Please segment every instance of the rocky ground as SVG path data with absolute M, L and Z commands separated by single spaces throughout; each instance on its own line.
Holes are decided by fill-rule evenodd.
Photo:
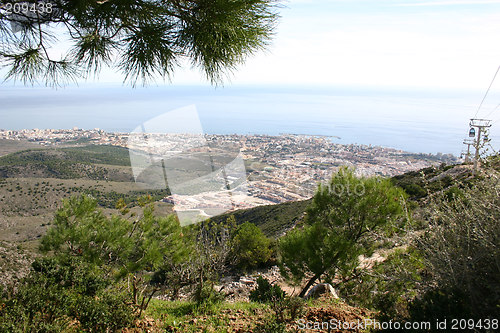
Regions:
M 268 269 L 260 269 L 251 274 L 238 276 L 234 275 L 223 277 L 214 288 L 225 295 L 225 300 L 232 303 L 239 302 L 247 302 L 249 299 L 250 292 L 256 288 L 257 284 L 257 278 L 262 277 L 268 280 L 272 285 L 277 284 L 289 295 L 297 295 L 300 291 L 299 287 L 295 288 L 284 281 L 280 274 L 279 269 L 276 265 Z M 178 296 L 179 299 L 184 300 L 189 299 L 188 295 L 181 292 Z M 168 296 L 160 295 L 155 297 L 160 300 L 169 300 Z

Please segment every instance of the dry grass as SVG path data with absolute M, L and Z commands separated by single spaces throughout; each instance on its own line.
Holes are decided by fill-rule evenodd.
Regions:
M 3 156 L 12 153 L 28 149 L 39 149 L 44 147 L 35 143 L 33 143 L 26 141 L 8 140 L 4 139 L 0 139 L 0 156 Z

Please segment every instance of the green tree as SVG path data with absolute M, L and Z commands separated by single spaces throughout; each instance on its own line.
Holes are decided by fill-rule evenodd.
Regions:
M 139 79 L 144 83 L 155 77 L 169 78 L 182 60 L 189 60 L 194 67 L 200 67 L 212 83 L 219 83 L 225 73 L 232 70 L 248 56 L 261 49 L 265 48 L 273 33 L 277 18 L 275 0 L 46 0 L 0 0 L 0 61 L 10 69 L 6 78 L 20 79 L 25 83 L 33 83 L 41 79 L 48 85 L 56 85 L 66 80 L 98 73 L 103 65 L 113 66 L 125 74 L 125 80 L 135 85 Z M 68 40 L 71 45 L 60 58 L 54 58 L 52 49 L 61 48 Z
M 357 178 L 352 170 L 345 168 L 341 168 L 326 185 L 320 185 L 307 211 L 303 228 L 296 227 L 279 241 L 281 271 L 285 277 L 290 278 L 299 284 L 308 274 L 312 275 L 299 295 L 303 297 L 309 288 L 320 278 L 331 282 L 336 275 L 349 276 L 358 265 L 358 256 L 363 255 L 370 255 L 375 240 L 385 232 L 390 233 L 399 229 L 395 222 L 403 220 L 404 212 L 404 192 L 400 189 L 393 186 L 389 180 L 375 177 L 369 178 Z
M 232 247 L 231 252 L 235 259 L 235 264 L 241 269 L 245 270 L 257 267 L 268 262 L 272 255 L 271 242 L 263 233 L 259 227 L 249 222 L 246 222 L 239 226 L 233 239 L 231 247 Z
M 59 258 L 76 257 L 91 265 L 101 267 L 118 280 L 127 278 L 133 303 L 140 314 L 147 306 L 154 293 L 160 290 L 158 286 L 150 286 L 148 282 L 155 271 L 159 270 L 165 260 L 177 262 L 185 260 L 188 253 L 183 241 L 181 228 L 178 221 L 174 216 L 162 217 L 154 217 L 153 212 L 153 206 L 147 202 L 151 199 L 146 197 L 138 201 L 144 207 L 142 216 L 134 220 L 129 220 L 119 216 L 106 217 L 97 206 L 97 202 L 94 198 L 85 195 L 78 197 L 73 197 L 64 201 L 62 206 L 56 213 L 53 226 L 41 240 L 41 249 L 46 252 L 51 250 Z

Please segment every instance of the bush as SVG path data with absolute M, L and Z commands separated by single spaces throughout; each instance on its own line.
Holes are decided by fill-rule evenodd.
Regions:
M 103 278 L 100 272 L 74 259 L 63 262 L 52 259 L 40 259 L 34 262 L 30 274 L 17 286 L 17 290 L 12 295 L 4 295 L 3 308 L 0 312 L 0 332 L 67 332 L 71 324 L 76 329 L 82 329 L 94 332 L 102 332 L 113 331 L 131 324 L 133 317 L 132 307 L 125 305 L 126 297 L 110 290 L 110 282 Z
M 421 274 L 425 269 L 421 256 L 412 246 L 405 249 L 397 249 L 390 253 L 384 261 L 377 263 L 370 269 L 359 271 L 357 278 L 342 283 L 339 287 L 339 294 L 352 305 L 371 309 L 379 312 L 378 319 L 382 321 L 386 321 L 396 318 L 406 318 L 408 315 L 408 304 L 415 296 L 421 286 Z
M 305 301 L 301 297 L 293 296 L 285 296 L 284 298 L 278 299 L 274 299 L 271 303 L 271 308 L 275 315 L 277 322 L 292 322 L 300 316 L 304 315 L 305 309 Z
M 451 187 L 445 191 L 445 196 L 447 200 L 447 201 L 451 202 L 456 199 L 463 199 L 464 196 L 462 190 L 460 190 L 457 186 L 453 186 Z
M 305 301 L 301 298 L 296 296 L 292 297 L 286 296 L 285 292 L 278 286 L 273 286 L 265 279 L 259 277 L 257 281 L 258 285 L 256 289 L 250 293 L 250 299 L 251 301 L 268 303 L 272 312 L 269 318 L 266 319 L 265 322 L 256 326 L 254 332 L 275 332 L 277 333 L 286 332 L 286 322 L 292 322 L 300 316 L 304 315 L 305 309 Z
M 166 265 L 162 268 L 166 271 L 179 271 L 181 279 L 175 278 L 172 281 L 179 286 L 184 285 L 193 291 L 192 296 L 198 304 L 212 304 L 217 303 L 223 299 L 222 294 L 214 290 L 215 283 L 224 275 L 229 271 L 230 240 L 235 228 L 235 223 L 234 218 L 230 218 L 223 222 L 218 223 L 209 220 L 202 223 L 191 225 L 183 230 L 184 245 L 190 247 L 189 257 L 182 261 L 178 267 Z
M 285 323 L 281 323 L 271 319 L 268 319 L 270 320 L 266 320 L 264 323 L 258 324 L 256 325 L 254 331 L 256 333 L 285 333 L 287 332 Z
M 409 195 L 416 198 L 421 198 L 427 195 L 427 191 L 420 185 L 415 183 L 411 183 L 403 187 L 403 188 L 406 192 Z
M 446 192 L 435 197 L 427 207 L 427 218 L 430 228 L 418 239 L 417 246 L 422 255 L 429 272 L 428 283 L 432 288 L 415 301 L 413 305 L 414 309 L 413 313 L 440 313 L 442 317 L 455 315 L 457 310 L 453 304 L 467 304 L 467 309 L 462 307 L 463 315 L 468 314 L 472 318 L 483 318 L 498 317 L 500 313 L 500 195 L 500 184 L 497 173 L 491 169 L 484 172 L 491 175 L 482 179 L 478 179 L 472 187 L 464 187 L 460 195 L 450 195 Z
M 217 304 L 224 300 L 224 295 L 221 293 L 214 290 L 214 284 L 209 281 L 204 281 L 206 283 L 197 285 L 194 292 L 192 296 L 194 301 L 199 305 L 209 306 Z
M 258 276 L 257 283 L 257 287 L 250 294 L 249 298 L 251 301 L 265 303 L 271 302 L 271 301 L 284 299 L 286 293 L 277 285 L 271 285 L 268 280 Z
M 127 327 L 131 322 L 134 317 L 132 308 L 126 304 L 127 299 L 126 295 L 108 289 L 98 293 L 95 297 L 84 296 L 75 298 L 75 302 L 72 306 L 72 317 L 76 318 L 80 323 L 82 329 L 91 332 L 107 332 L 119 329 L 123 327 Z
M 420 298 L 415 299 L 409 306 L 409 314 L 412 321 L 429 321 L 459 318 L 473 318 L 473 312 L 468 301 L 468 296 L 462 291 L 458 289 L 433 289 L 428 291 Z
M 265 264 L 270 260 L 272 254 L 271 245 L 271 240 L 264 235 L 260 228 L 253 224 L 248 222 L 246 222 L 239 226 L 233 239 L 232 240 L 232 249 L 231 251 L 237 267 L 245 271 Z

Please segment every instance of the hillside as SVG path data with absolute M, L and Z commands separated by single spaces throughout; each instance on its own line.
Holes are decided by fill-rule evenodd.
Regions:
M 129 149 L 116 146 L 93 145 L 75 147 L 30 149 L 18 151 L 5 156 L 0 157 L 0 213 L 11 216 L 15 215 L 28 216 L 39 215 L 55 209 L 63 198 L 81 193 L 89 194 L 97 198 L 102 207 L 113 208 L 118 199 L 124 199 L 126 203 L 131 203 L 139 196 L 149 194 L 158 200 L 169 194 L 168 189 L 146 190 L 135 184 L 130 166 Z M 14 149 L 12 144 L 10 149 Z
M 304 302 L 294 297 L 262 305 L 247 295 L 255 288 L 261 288 L 256 276 L 262 276 L 281 288 L 289 295 L 296 295 L 296 287 L 284 280 L 276 266 L 260 268 L 245 275 L 232 267 L 214 288 L 220 291 L 225 290 L 214 303 L 197 303 L 186 300 L 189 295 L 189 288 L 181 291 L 178 299 L 170 300 L 168 292 L 154 298 L 142 317 L 133 323 L 139 331 L 219 331 L 220 326 L 228 327 L 230 331 L 247 332 L 244 328 L 255 327 L 254 332 L 270 332 L 271 326 L 281 321 L 283 328 L 278 332 L 284 332 L 285 327 L 292 331 L 297 326 L 294 317 L 314 321 L 322 321 L 334 318 L 341 320 L 363 320 L 367 318 L 382 318 L 376 313 L 388 314 L 366 299 L 378 299 L 387 293 L 371 293 L 370 283 L 386 283 L 385 276 L 374 282 L 369 279 L 374 275 L 362 271 L 354 277 L 363 283 L 353 280 L 355 287 L 349 285 L 349 278 L 341 286 L 335 285 L 336 292 L 330 297 Z M 12 194 L 9 200 L 17 198 L 12 207 L 20 207 L 31 204 L 33 210 L 49 201 L 79 193 L 88 193 L 98 198 L 99 193 L 105 195 L 109 202 L 100 202 L 101 206 L 111 205 L 118 190 L 125 196 L 137 195 L 145 191 L 130 189 L 131 183 L 89 179 L 84 177 L 76 179 L 22 177 L 1 179 L 0 189 Z M 425 212 L 436 198 L 448 203 L 447 195 L 461 194 L 460 187 L 471 187 L 489 176 L 490 169 L 473 178 L 470 165 L 443 165 L 391 177 L 392 183 L 405 189 L 409 196 L 408 205 L 413 213 Z M 25 276 L 27 264 L 37 255 L 35 251 L 30 251 L 26 244 L 39 244 L 38 240 L 46 231 L 47 226 L 53 222 L 49 213 L 30 217 L 28 209 L 24 218 L 21 211 L 0 214 L 0 267 L 5 276 L 0 281 L 0 285 L 15 283 L 21 277 Z M 279 238 L 301 220 L 311 200 L 305 200 L 236 211 L 212 218 L 217 223 L 233 215 L 238 223 L 249 222 L 258 226 L 268 237 Z M 107 157 L 90 147 L 86 150 L 73 150 L 60 152 L 46 151 L 32 159 L 20 152 L 4 160 L 9 166 L 32 165 L 38 161 L 46 162 L 49 156 L 58 158 L 54 161 L 69 160 L 74 166 L 77 154 L 83 154 L 82 158 L 98 160 L 109 163 L 120 163 L 120 150 L 116 156 L 104 161 Z M 391 265 L 402 249 L 409 245 L 408 239 L 395 235 L 374 244 L 375 253 L 370 257 L 362 257 L 360 266 L 375 270 L 387 269 L 393 272 Z M 192 259 L 207 253 L 212 264 L 212 242 L 203 243 L 203 250 L 187 256 L 189 260 L 181 264 L 195 265 L 198 261 Z M 85 238 L 81 243 L 75 243 L 78 249 L 88 249 L 82 245 L 96 243 Z M 399 289 L 393 291 L 392 283 L 382 287 L 393 295 L 397 295 Z M 283 324 L 284 319 L 279 319 L 282 313 L 289 313 L 289 324 Z M 142 215 L 139 208 L 132 208 L 130 217 Z M 355 289 L 361 285 L 366 286 L 371 296 L 364 298 L 363 288 Z M 490 159 L 489 164 L 499 169 L 499 159 Z M 177 226 L 179 233 L 173 239 L 182 239 L 184 230 Z M 158 212 L 163 216 L 172 212 L 164 207 Z M 127 167 L 123 165 L 100 164 L 105 167 Z M 128 225 L 134 230 L 136 225 L 148 226 L 137 222 Z M 412 269 L 421 268 L 419 261 L 416 266 L 403 266 Z M 117 210 L 108 209 L 103 212 L 107 215 Z M 409 292 L 423 291 L 412 286 Z M 394 275 L 399 279 L 407 279 L 406 275 Z M 163 278 L 163 270 L 154 278 Z M 27 195 L 34 200 L 22 201 Z M 22 287 L 31 289 L 32 282 Z M 125 218 L 118 225 L 127 225 Z M 144 231 L 137 232 L 142 240 Z M 90 230 L 100 230 L 93 224 Z M 185 271 L 179 271 L 180 276 L 186 276 Z M 437 191 L 446 194 L 433 196 Z M 126 231 L 125 238 L 133 234 Z M 5 197 L 0 197 L 0 202 L 5 202 Z M 96 302 L 100 297 L 90 297 Z M 313 244 L 318 240 L 314 234 Z M 106 231 L 102 235 L 115 233 Z M 102 219 L 102 225 L 109 225 Z M 399 268 L 401 262 L 394 262 Z M 61 230 L 67 230 L 66 224 Z
M 124 147 L 95 145 L 55 148 L 24 149 L 28 146 L 22 143 L 9 142 L 6 146 L 13 153 L 0 157 L 0 222 L 8 217 L 9 223 L 4 221 L 1 225 L 12 224 L 12 218 L 48 215 L 39 224 L 47 224 L 50 220 L 50 215 L 58 206 L 62 198 L 84 193 L 94 196 L 102 207 L 113 208 L 117 200 L 122 199 L 131 206 L 139 195 L 150 194 L 156 201 L 169 194 L 168 189 L 154 190 L 145 190 L 133 182 L 128 150 Z M 234 215 L 238 223 L 250 222 L 260 227 L 267 236 L 277 237 L 290 228 L 302 217 L 310 201 L 306 200 L 241 210 L 214 217 L 215 222 L 225 220 L 229 215 Z M 452 165 L 444 166 L 436 168 L 432 167 L 392 177 L 393 183 L 403 188 L 408 194 L 410 199 L 415 202 L 426 197 L 428 193 L 444 188 L 452 187 L 457 180 L 465 180 L 471 175 L 469 166 Z
M 213 217 L 212 220 L 216 222 L 220 222 L 225 220 L 232 215 L 234 216 L 238 224 L 248 222 L 255 224 L 269 237 L 277 238 L 293 226 L 296 222 L 302 218 L 306 209 L 310 202 L 310 200 L 304 200 L 306 201 L 287 202 L 275 205 L 260 206 L 248 209 L 240 210 Z
M 6 155 L 20 151 L 30 149 L 40 149 L 40 145 L 31 142 L 18 140 L 0 139 L 0 157 Z
M 130 160 L 127 148 L 112 146 L 101 146 L 89 145 L 91 146 L 42 149 L 34 149 L 24 150 L 0 157 L 0 177 L 7 178 L 50 178 L 67 179 L 82 178 L 96 180 L 123 181 L 126 182 L 134 181 L 132 175 L 130 168 Z
M 61 199 L 80 194 L 89 194 L 96 198 L 100 206 L 108 209 L 110 213 L 114 212 L 115 203 L 122 198 L 130 207 L 137 206 L 135 201 L 139 196 L 149 194 L 155 200 L 159 200 L 169 194 L 168 189 L 146 190 L 137 185 L 133 180 L 127 148 L 113 146 L 100 146 L 92 145 L 71 147 L 26 149 L 31 144 L 10 142 L 5 148 L 13 153 L 0 157 L 0 241 L 22 243 L 30 248 L 36 245 L 37 239 L 43 235 L 52 221 L 54 210 L 60 206 Z M 458 179 L 466 183 L 471 175 L 470 166 L 456 165 L 443 166 L 435 168 L 428 168 L 392 177 L 393 183 L 403 188 L 408 193 L 411 205 L 415 207 L 430 193 L 448 187 L 451 194 Z M 263 206 L 232 212 L 211 219 L 217 221 L 223 221 L 233 214 L 237 223 L 250 222 L 258 226 L 267 236 L 276 238 L 295 225 L 302 217 L 310 200 L 306 200 L 273 205 Z M 156 203 L 158 214 L 172 213 L 172 205 L 165 203 Z
M 116 202 L 121 198 L 131 207 L 136 206 L 137 197 L 150 194 L 154 200 L 159 200 L 170 193 L 168 188 L 152 190 L 145 189 L 137 185 L 133 180 L 128 149 L 116 146 L 94 145 L 55 148 L 42 147 L 28 142 L 0 140 L 0 152 L 9 154 L 0 157 L 0 241 L 21 243 L 30 248 L 34 246 L 38 238 L 45 233 L 53 218 L 53 213 L 60 205 L 62 199 L 79 194 L 89 194 L 96 198 L 100 206 L 108 209 L 110 213 L 114 211 Z M 171 205 L 166 203 L 158 203 L 158 212 L 172 213 Z
M 457 182 L 465 184 L 471 181 L 472 170 L 470 165 L 442 165 L 439 167 L 432 167 L 395 176 L 391 178 L 393 184 L 404 189 L 408 196 L 411 207 L 418 207 L 420 201 L 424 200 L 431 193 L 442 190 L 446 190 L 451 194 L 456 186 Z M 280 204 L 267 206 L 260 206 L 248 209 L 240 210 L 215 217 L 211 219 L 218 222 L 227 219 L 230 215 L 234 216 L 238 224 L 246 222 L 250 222 L 260 227 L 263 232 L 269 237 L 276 238 L 292 227 L 303 216 L 310 201 L 309 199 L 304 201 L 288 202 Z

